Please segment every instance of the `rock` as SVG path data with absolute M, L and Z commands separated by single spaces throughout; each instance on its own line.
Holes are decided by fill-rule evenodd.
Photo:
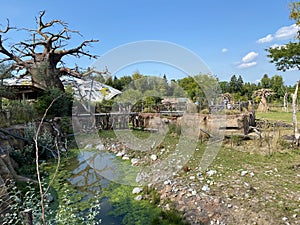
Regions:
M 139 159 L 133 158 L 131 160 L 131 165 L 134 166 L 138 164 L 139 164 Z
M 105 146 L 101 143 L 100 143 L 96 146 L 96 150 L 100 151 L 105 150 Z
M 170 210 L 170 206 L 168 202 L 165 206 L 165 210 L 168 211 Z
M 92 144 L 88 144 L 83 148 L 86 149 L 91 149 L 93 147 Z
M 215 170 L 210 170 L 207 172 L 207 176 L 211 176 L 217 173 L 217 171 Z
M 115 155 L 118 157 L 121 157 L 126 153 L 122 151 L 123 152 L 119 152 Z
M 189 180 L 190 179 L 191 180 L 195 180 L 195 176 L 190 176 Z
M 154 154 L 153 153 L 150 157 L 150 158 L 152 161 L 156 161 L 157 160 L 157 156 Z
M 121 158 L 124 160 L 129 160 L 130 159 L 128 155 L 125 155 Z
M 228 204 L 227 206 L 228 208 L 232 208 L 232 204 Z
M 163 182 L 165 183 L 163 184 L 167 185 L 171 184 L 171 181 L 169 180 L 167 180 Z
M 248 171 L 245 170 L 241 172 L 241 176 L 245 176 L 247 173 L 248 175 Z
M 202 191 L 206 191 L 206 192 L 210 190 L 209 186 L 208 185 L 204 185 L 202 188 Z
M 138 193 L 142 192 L 143 189 L 139 187 L 135 187 L 132 192 L 132 194 L 140 194 Z
M 138 201 L 142 200 L 142 195 L 139 195 L 135 197 L 134 200 Z

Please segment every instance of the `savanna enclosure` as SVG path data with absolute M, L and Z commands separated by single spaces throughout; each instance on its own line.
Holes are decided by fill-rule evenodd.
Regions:
M 298 82 L 294 85 L 286 85 L 280 75 L 263 75 L 258 83 L 244 82 L 242 75 L 232 75 L 229 81 L 222 81 L 210 74 L 191 74 L 185 78 L 168 80 L 166 75 L 156 77 L 138 72 L 118 77 L 109 73 L 109 67 L 97 72 L 94 68 L 80 69 L 76 64 L 73 68 L 67 67 L 61 60 L 67 56 L 98 58 L 86 49 L 99 41 L 94 39 L 84 40 L 75 47 L 67 48 L 71 36 L 80 33 L 69 28 L 63 20 L 45 20 L 45 11 L 41 11 L 36 20 L 36 28 L 17 29 L 8 22 L 0 29 L 0 224 L 124 224 L 128 225 L 147 224 L 151 225 L 194 224 L 300 224 L 300 167 Z M 284 47 L 267 48 L 268 57 L 278 70 L 299 69 L 299 37 Z M 9 44 L 6 39 L 13 31 L 29 33 L 31 39 Z M 291 4 L 291 17 L 299 27 L 299 1 Z

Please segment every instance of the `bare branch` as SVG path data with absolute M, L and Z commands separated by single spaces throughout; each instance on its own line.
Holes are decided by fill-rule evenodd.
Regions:
M 52 20 L 49 22 L 44 22 L 45 11 L 41 11 L 36 19 L 37 27 L 36 29 L 21 29 L 30 33 L 31 35 L 30 39 L 19 42 L 9 48 L 4 46 L 1 34 L 13 28 L 9 26 L 9 20 L 6 28 L 0 31 L 0 54 L 5 55 L 5 59 L 1 59 L 0 62 L 9 61 L 14 61 L 14 68 L 18 71 L 26 68 L 26 74 L 30 74 L 34 84 L 38 84 L 43 83 L 43 86 L 38 87 L 43 89 L 48 86 L 60 88 L 63 92 L 64 88 L 63 85 L 58 76 L 65 74 L 73 76 L 82 77 L 82 75 L 75 70 L 63 68 L 61 69 L 57 67 L 64 56 L 71 55 L 76 57 L 87 56 L 90 58 L 97 58 L 97 56 L 90 53 L 83 48 L 94 42 L 98 42 L 98 40 L 90 39 L 92 40 L 84 40 L 81 44 L 74 48 L 68 49 L 67 46 L 67 41 L 71 39 L 71 33 L 75 33 L 81 35 L 78 31 L 68 29 L 68 24 L 60 20 Z M 39 67 L 47 64 L 48 65 L 43 74 L 47 79 L 42 78 L 37 74 L 39 73 L 38 69 Z M 53 27 L 57 25 L 60 28 L 58 32 L 51 32 Z M 46 85 L 46 80 L 49 81 Z
M 17 29 L 14 27 L 10 27 L 9 19 L 7 19 L 7 25 L 5 29 L 4 30 L 0 30 L 0 33 L 6 33 L 10 30 L 13 29 Z
M 60 75 L 60 76 L 65 75 L 72 76 L 77 78 L 81 78 L 92 74 L 95 73 L 102 76 L 103 75 L 108 74 L 106 75 L 110 75 L 110 73 L 107 68 L 103 72 L 95 70 L 90 70 L 84 73 L 83 74 L 78 72 L 79 71 L 75 69 L 75 70 L 68 68 L 63 67 L 62 69 L 61 67 L 59 71 Z
M 42 210 L 42 220 L 44 225 L 46 225 L 45 211 L 44 202 L 45 198 L 45 194 L 43 190 L 40 173 L 39 166 L 39 152 L 38 143 L 38 139 L 43 122 L 49 110 L 57 99 L 58 99 L 63 95 L 61 95 L 52 100 L 52 101 L 45 111 L 40 123 L 38 127 L 35 135 L 33 139 L 34 139 L 35 146 L 36 160 L 36 170 L 38 181 L 40 194 L 41 200 L 40 202 Z
M 90 39 L 92 40 L 86 40 L 81 43 L 78 47 L 72 49 L 66 50 L 62 50 L 56 51 L 56 54 L 61 55 L 61 57 L 65 55 L 74 55 L 76 56 L 83 55 L 87 56 L 91 58 L 96 58 L 99 56 L 89 54 L 89 53 L 83 51 L 83 47 L 87 46 L 89 43 L 98 42 L 100 41 L 98 40 Z

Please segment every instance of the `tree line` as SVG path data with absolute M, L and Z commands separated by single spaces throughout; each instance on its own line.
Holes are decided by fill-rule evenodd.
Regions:
M 211 75 L 202 75 L 191 76 L 176 80 L 174 79 L 168 81 L 166 75 L 161 78 L 152 78 L 150 83 L 149 81 L 149 76 L 138 73 L 140 72 L 136 72 L 130 76 L 131 75 L 126 75 L 119 78 L 115 76 L 108 78 L 104 83 L 119 90 L 128 92 L 130 88 L 135 90 L 135 93 L 132 93 L 132 98 L 139 98 L 143 94 L 148 92 L 151 90 L 154 95 L 162 97 L 186 97 L 195 102 L 202 102 L 207 97 L 207 93 L 210 89 L 216 94 L 229 94 L 234 102 L 253 100 L 255 102 L 259 102 L 259 99 L 253 94 L 260 89 L 271 89 L 274 94 L 268 99 L 282 104 L 284 96 L 287 93 L 291 93 L 295 90 L 295 86 L 291 86 L 285 85 L 282 76 L 279 75 L 269 76 L 265 73 L 257 83 L 245 82 L 244 81 L 241 75 L 232 75 L 229 81 L 219 81 L 218 78 Z M 104 81 L 97 79 L 100 81 Z

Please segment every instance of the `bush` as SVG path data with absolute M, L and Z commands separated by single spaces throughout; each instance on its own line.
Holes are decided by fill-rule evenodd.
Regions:
M 24 162 L 26 162 L 26 167 L 22 168 L 24 167 L 19 168 L 19 172 L 25 171 L 29 172 L 30 171 L 34 172 L 34 171 L 30 165 L 33 165 L 35 162 L 35 149 L 33 141 L 33 139 L 37 131 L 37 126 L 33 123 L 29 123 L 26 127 L 24 131 L 24 136 L 26 139 L 30 141 L 30 143 L 26 145 L 23 149 L 16 149 L 10 153 L 10 156 L 20 165 L 24 165 Z M 38 141 L 39 155 L 41 159 L 47 159 L 55 157 L 57 157 L 57 153 L 55 144 L 54 143 L 54 138 L 53 136 L 48 130 L 44 129 L 40 134 L 38 137 Z
M 73 97 L 72 93 L 66 92 L 64 93 L 60 90 L 56 88 L 52 89 L 49 89 L 51 90 L 45 92 L 42 96 L 37 99 L 37 101 L 34 106 L 35 109 L 39 115 L 43 115 L 45 111 L 49 106 L 54 99 L 58 97 L 59 97 L 53 104 L 51 108 L 49 110 L 47 114 L 50 117 L 56 117 L 71 116 L 72 114 L 72 107 Z
M 210 114 L 209 109 L 204 109 L 199 112 L 202 114 Z
M 181 126 L 177 124 L 175 123 L 177 122 L 172 122 L 171 124 L 170 122 L 168 126 L 169 130 L 168 132 L 171 134 L 174 134 L 178 136 L 182 135 L 181 134 Z
M 37 186 L 36 184 L 29 184 L 21 191 L 14 182 L 12 182 L 6 186 L 4 185 L 0 186 L 0 190 L 8 190 L 5 192 L 1 193 L 0 204 L 0 223 L 10 225 L 22 225 L 27 224 L 24 220 L 23 211 L 31 208 L 33 217 L 33 224 L 42 224 L 41 215 L 42 211 L 40 203 L 40 197 Z M 97 218 L 100 210 L 99 195 L 97 195 L 91 201 L 89 206 L 83 214 L 72 200 L 73 193 L 66 188 L 62 197 L 60 204 L 57 210 L 53 210 L 50 206 L 49 200 L 46 197 L 44 202 L 45 212 L 45 217 L 48 224 L 67 224 L 90 225 L 97 225 L 101 223 L 101 219 Z M 46 187 L 43 185 L 44 192 Z
M 11 124 L 25 123 L 33 120 L 35 116 L 34 109 L 33 105 L 29 102 L 25 101 L 11 100 L 7 102 L 7 103 L 4 107 L 4 108 L 7 113 L 6 117 L 8 117 L 7 120 L 9 120 Z

